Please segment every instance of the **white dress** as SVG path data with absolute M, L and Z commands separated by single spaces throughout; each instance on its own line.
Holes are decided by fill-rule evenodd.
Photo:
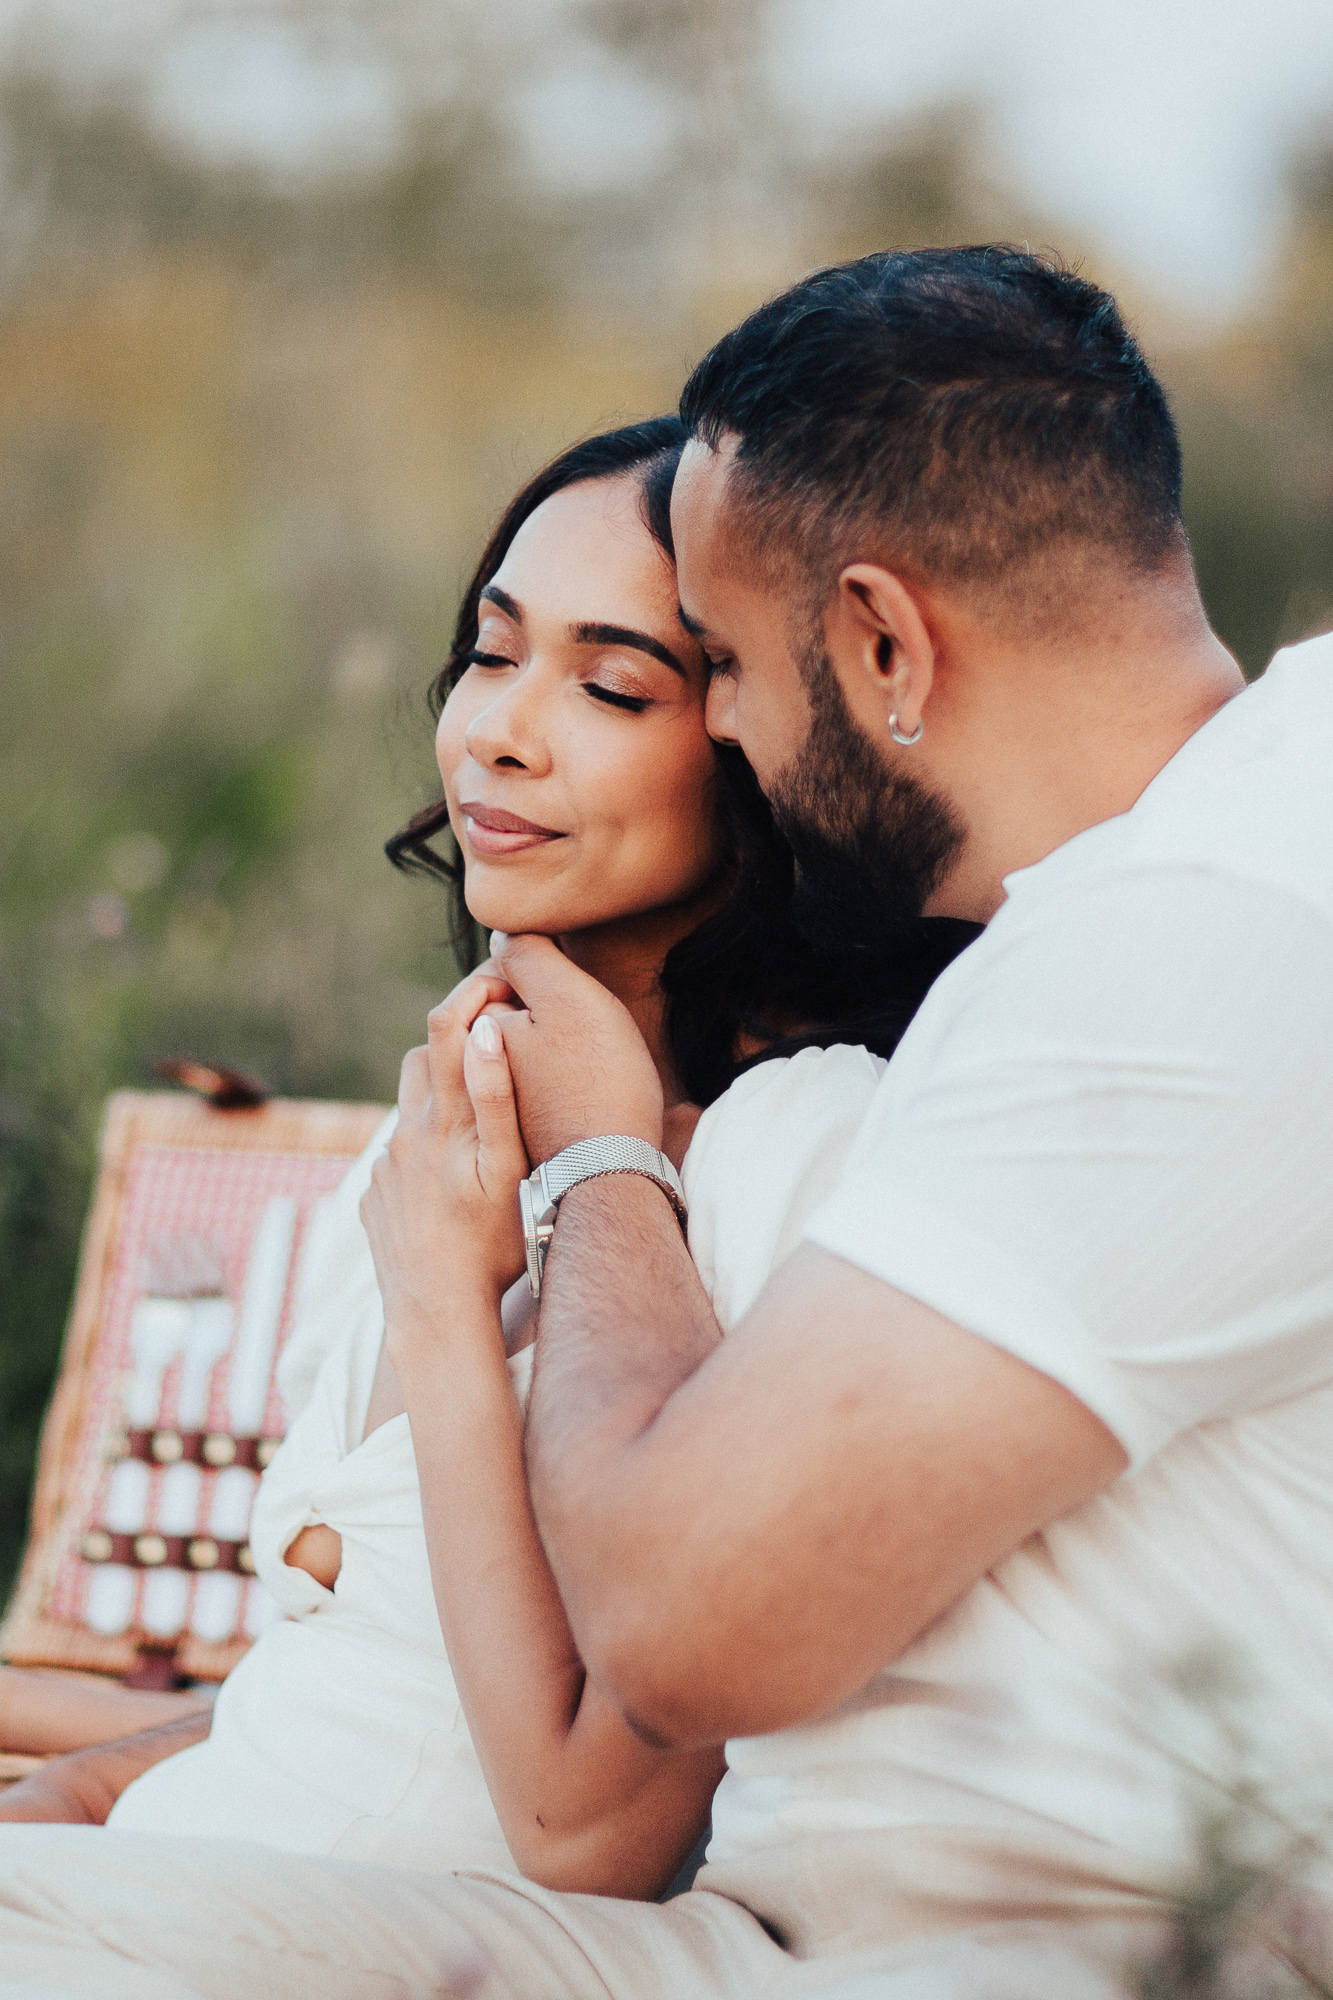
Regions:
M 514 1867 L 469 1734 L 441 1636 L 431 1583 L 411 1434 L 405 1414 L 362 1436 L 383 1336 L 382 1309 L 357 1204 L 393 1126 L 390 1118 L 320 1216 L 302 1269 L 295 1329 L 278 1374 L 285 1400 L 299 1412 L 260 1486 L 250 1529 L 257 1572 L 288 1615 L 264 1633 L 222 1686 L 207 1740 L 156 1765 L 126 1789 L 107 1822 L 117 1830 L 233 1837 L 295 1851 L 415 1868 Z M 684 1163 L 691 1250 L 724 1332 L 743 1314 L 840 1179 L 848 1150 L 886 1065 L 861 1048 L 837 1047 L 764 1063 L 744 1076 L 702 1116 Z M 331 1592 L 282 1557 L 301 1528 L 325 1522 L 342 1536 L 342 1568 Z M 508 1363 L 518 1396 L 525 1397 L 533 1354 L 529 1347 Z

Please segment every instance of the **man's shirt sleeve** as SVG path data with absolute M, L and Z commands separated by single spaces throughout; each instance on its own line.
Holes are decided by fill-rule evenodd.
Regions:
M 887 1072 L 837 1191 L 812 1220 L 806 1237 L 1061 1381 L 1107 1424 L 1137 1462 L 1184 1428 L 1289 1396 L 1333 1377 L 1333 928 L 1320 908 L 1204 867 L 1131 867 L 1039 897 L 1018 899 L 933 991 Z

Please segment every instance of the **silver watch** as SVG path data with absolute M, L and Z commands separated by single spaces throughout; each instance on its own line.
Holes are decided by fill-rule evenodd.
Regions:
M 635 1174 L 651 1179 L 666 1195 L 684 1232 L 688 1219 L 683 1186 L 673 1163 L 656 1148 L 635 1137 L 621 1135 L 590 1138 L 574 1143 L 537 1167 L 531 1176 L 519 1183 L 519 1206 L 525 1242 L 529 1286 L 534 1299 L 541 1295 L 544 1264 L 560 1201 L 575 1186 L 588 1179 L 617 1174 Z

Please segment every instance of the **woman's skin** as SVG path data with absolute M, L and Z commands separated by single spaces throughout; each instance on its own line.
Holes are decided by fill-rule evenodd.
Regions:
M 7 1752 L 46 1757 L 86 1745 L 117 1740 L 132 1731 L 140 1731 L 211 1709 L 214 1688 L 161 1693 L 129 1688 L 97 1674 L 48 1668 L 26 1668 L 0 1664 L 0 1747 Z
M 367 1419 L 368 1432 L 405 1408 L 412 1428 L 437 1605 L 462 1703 L 510 1849 L 524 1873 L 550 1887 L 648 1897 L 666 1886 L 701 1830 L 722 1766 L 720 1751 L 665 1752 L 643 1743 L 585 1675 L 534 1525 L 522 1454 L 522 1420 L 507 1373 L 500 1299 L 523 1264 L 514 1187 L 528 1163 L 515 1125 L 500 1153 L 478 1162 L 470 1103 L 458 1086 L 462 1039 L 501 988 L 483 975 L 431 1019 L 431 1047 L 411 1052 L 403 1066 L 400 1127 L 362 1205 L 385 1301 L 386 1341 Z M 678 622 L 674 573 L 641 522 L 637 479 L 627 477 L 566 488 L 528 519 L 487 589 L 476 656 L 441 714 L 436 749 L 474 917 L 491 928 L 544 930 L 626 1005 L 653 1050 L 681 1152 L 692 1124 L 664 1050 L 658 976 L 666 951 L 714 906 L 724 886 L 715 758 L 703 721 L 705 664 Z M 447 1232 L 410 1195 L 423 1180 L 449 1194 Z M 496 1032 L 484 1018 L 471 1041 L 479 1049 Z
M 406 1409 L 411 1424 L 437 1608 L 460 1696 L 510 1850 L 525 1875 L 552 1888 L 651 1897 L 668 1884 L 702 1828 L 723 1764 L 720 1750 L 661 1751 L 640 1740 L 585 1674 L 535 1528 L 523 1462 L 522 1422 L 505 1361 L 534 1331 L 518 1226 L 516 1182 L 528 1169 L 498 1036 L 485 1016 L 508 991 L 485 967 L 430 1015 L 430 1044 L 403 1063 L 399 1127 L 362 1206 L 384 1298 L 386 1338 L 367 1413 L 366 1434 Z M 638 479 L 632 475 L 565 488 L 524 523 L 487 589 L 475 658 L 444 705 L 436 748 L 473 917 L 490 928 L 545 932 L 625 1005 L 655 1056 L 666 1114 L 667 1148 L 679 1162 L 699 1113 L 683 1101 L 663 1043 L 659 972 L 667 951 L 714 907 L 726 888 L 716 761 L 704 724 L 705 661 L 678 621 L 675 574 L 640 518 Z M 138 1770 L 207 1733 L 202 1716 L 137 1739 L 108 1780 L 100 1752 L 69 1759 L 15 1789 L 0 1818 L 100 1818 Z M 321 1523 L 297 1536 L 286 1556 L 331 1588 L 342 1564 L 338 1533 Z M 500 1144 L 480 1147 L 463 1069 L 480 1105 L 490 1087 L 505 1121 Z

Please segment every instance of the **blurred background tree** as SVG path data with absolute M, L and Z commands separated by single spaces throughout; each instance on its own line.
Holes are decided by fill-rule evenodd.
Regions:
M 1060 244 L 1059 218 L 1035 214 L 985 167 L 984 107 L 962 102 L 914 126 L 826 130 L 774 84 L 770 0 L 578 0 L 573 6 L 229 3 L 187 17 L 295 39 L 312 59 L 378 78 L 396 110 L 376 142 L 334 143 L 312 163 L 260 166 L 202 146 L 163 120 L 149 93 L 150 49 L 128 43 L 110 80 L 39 37 L 13 46 L 0 80 L 0 1489 L 0 1591 L 22 1542 L 34 1444 L 59 1344 L 105 1094 L 145 1080 L 154 1054 L 189 1052 L 242 1065 L 284 1092 L 391 1098 L 401 1054 L 455 974 L 439 895 L 388 875 L 380 842 L 434 787 L 425 687 L 446 643 L 458 590 L 498 504 L 539 461 L 577 433 L 671 406 L 688 365 L 747 306 L 812 264 L 896 243 L 1007 238 Z M 1276 642 L 1333 622 L 1333 150 L 1313 146 L 1294 168 L 1297 214 L 1281 287 L 1247 326 L 1191 343 L 1145 303 L 1139 317 L 1174 391 L 1187 444 L 1189 521 L 1210 610 L 1249 671 L 1260 671 Z

